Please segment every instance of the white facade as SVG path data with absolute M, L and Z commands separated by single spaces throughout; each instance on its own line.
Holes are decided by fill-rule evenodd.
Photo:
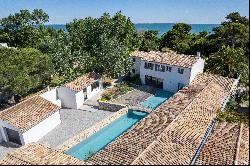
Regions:
M 0 120 L 0 142 L 8 142 L 9 140 L 8 135 L 5 129 L 3 128 L 7 128 L 15 131 L 18 132 L 20 141 L 22 145 L 32 142 L 36 142 L 44 136 L 49 132 L 54 129 L 57 125 L 61 123 L 59 109 L 58 111 L 54 113 L 44 120 L 37 124 L 33 127 L 27 131 L 23 133 L 17 128 L 16 128 L 12 125 L 9 124 L 2 120 Z
M 146 76 L 154 77 L 163 81 L 163 90 L 165 90 L 171 92 L 177 92 L 180 88 L 180 87 L 188 85 L 195 77 L 197 74 L 203 72 L 204 66 L 204 60 L 200 58 L 197 61 L 193 66 L 189 68 L 185 68 L 177 66 L 152 62 L 144 61 L 137 57 L 131 57 L 134 64 L 133 65 L 131 69 L 131 71 L 132 75 L 139 74 L 142 82 L 142 84 L 146 84 L 145 77 Z M 155 65 L 161 65 L 165 66 L 165 70 L 163 71 L 156 71 L 155 69 Z M 146 63 L 151 63 L 154 65 L 152 69 L 146 68 L 144 67 Z M 172 71 L 166 71 L 166 67 L 170 67 Z M 180 70 L 183 69 L 183 73 L 182 74 L 177 71 Z
M 44 120 L 24 133 L 21 135 L 23 135 L 23 139 L 25 144 L 33 142 L 36 142 L 44 136 L 49 132 L 55 128 L 55 127 L 61 123 L 60 115 L 59 110 L 58 111 L 54 113 Z
M 56 87 L 55 89 L 53 89 L 42 94 L 40 96 L 56 105 L 60 107 L 61 107 L 61 101 L 62 100 L 58 99 L 57 91 Z

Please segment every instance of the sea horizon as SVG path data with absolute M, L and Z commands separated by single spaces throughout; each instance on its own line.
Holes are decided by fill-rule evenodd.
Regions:
M 136 31 L 154 30 L 158 31 L 158 36 L 160 36 L 164 34 L 166 32 L 172 29 L 173 25 L 177 24 L 175 23 L 134 23 L 135 27 L 138 30 Z M 208 31 L 206 32 L 212 33 L 213 28 L 214 28 L 220 25 L 221 24 L 187 24 L 190 25 L 192 28 L 191 32 L 194 33 L 198 33 L 202 31 Z M 66 30 L 66 24 L 45 24 L 46 27 L 52 27 L 56 29 L 61 29 Z

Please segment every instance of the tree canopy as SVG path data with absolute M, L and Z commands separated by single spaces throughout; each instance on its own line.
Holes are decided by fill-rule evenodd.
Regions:
M 50 80 L 51 75 L 53 74 L 53 70 L 51 61 L 48 55 L 42 53 L 38 50 L 31 48 L 22 48 L 18 49 L 12 48 L 6 48 L 0 47 L 0 92 L 1 92 L 7 95 L 19 94 L 20 95 L 26 95 L 30 91 L 40 87 L 47 84 Z
M 178 23 L 173 26 L 172 30 L 169 31 L 164 34 L 161 39 L 160 45 L 160 49 L 166 47 L 176 51 L 180 53 L 185 53 L 189 51 L 191 38 L 192 37 L 191 32 L 191 26 L 187 24 L 183 23 Z
M 109 75 L 113 76 L 117 76 L 122 74 L 126 71 L 129 66 L 128 56 L 131 51 L 136 49 L 138 46 L 136 30 L 133 24 L 130 19 L 118 12 L 112 18 L 108 13 L 104 13 L 100 18 L 95 18 L 89 17 L 84 19 L 74 20 L 70 23 L 66 25 L 70 38 L 72 44 L 71 48 L 71 53 L 73 57 L 78 60 L 76 63 L 81 62 L 81 65 L 88 71 L 95 71 L 100 73 Z
M 157 35 L 158 35 L 158 31 L 151 30 L 147 30 L 147 31 L 138 32 L 139 49 L 140 51 L 144 51 L 148 52 L 151 51 L 155 51 L 159 49 L 159 39 Z
M 48 14 L 47 14 L 41 9 L 35 9 L 31 12 L 28 10 L 20 10 L 20 12 L 16 13 L 13 15 L 9 15 L 8 17 L 0 19 L 0 27 L 1 25 L 0 34 L 0 42 L 5 42 L 14 47 L 35 47 L 37 43 L 38 43 L 40 38 L 46 31 L 46 30 L 43 25 L 44 23 L 48 22 L 49 18 Z

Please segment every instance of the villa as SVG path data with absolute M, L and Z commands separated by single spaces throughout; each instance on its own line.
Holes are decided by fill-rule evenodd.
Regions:
M 61 150 L 52 149 L 39 144 L 32 143 L 24 146 L 13 152 L 7 154 L 0 162 L 0 164 L 67 164 L 110 165 L 117 164 L 136 165 L 175 164 L 187 165 L 192 164 L 248 164 L 249 145 L 247 143 L 249 139 L 248 129 L 244 125 L 223 123 L 218 123 L 215 119 L 217 113 L 224 109 L 223 106 L 234 92 L 239 80 L 227 78 L 216 75 L 212 75 L 205 73 L 199 73 L 189 85 L 180 90 L 156 109 L 149 114 L 94 155 L 88 160 L 83 161 L 79 158 L 71 155 L 67 152 Z M 75 146 L 67 144 L 68 148 Z M 76 135 L 77 139 L 81 138 Z
M 219 123 L 216 119 L 217 113 L 223 110 L 230 97 L 234 95 L 239 79 L 228 78 L 217 75 L 203 73 L 204 62 L 199 56 L 173 55 L 173 57 L 182 58 L 181 63 L 167 62 L 167 59 L 160 61 L 156 59 L 146 59 L 152 54 L 167 55 L 167 53 L 152 52 L 148 53 L 139 52 L 136 56 L 148 55 L 143 60 L 134 56 L 135 66 L 139 68 L 132 68 L 134 74 L 140 74 L 143 83 L 158 88 L 173 92 L 179 91 L 168 97 L 148 113 L 142 110 L 134 110 L 126 106 L 115 113 L 76 135 L 55 148 L 51 148 L 34 142 L 36 142 L 59 124 L 61 123 L 59 110 L 64 107 L 78 109 L 88 99 L 102 90 L 102 81 L 100 75 L 95 73 L 88 73 L 66 84 L 30 98 L 0 113 L 0 142 L 12 142 L 20 145 L 24 145 L 13 152 L 7 153 L 4 158 L 0 160 L 0 164 L 74 164 L 79 165 L 83 164 L 94 165 L 136 165 L 177 164 L 181 165 L 196 164 L 249 164 L 249 146 L 247 143 L 249 139 L 248 129 L 244 125 L 240 124 Z M 155 71 L 157 65 L 166 71 L 167 66 L 169 67 L 172 74 L 166 73 L 172 79 L 161 80 L 159 79 L 168 77 L 156 73 L 164 71 Z M 179 75 L 172 73 L 180 71 L 182 69 L 184 70 Z M 89 148 L 98 149 L 90 153 Z M 150 69 L 144 69 L 149 63 Z M 140 65 L 136 64 L 140 61 Z
M 200 57 L 200 53 L 198 51 L 197 56 L 193 55 L 189 55 L 179 54 L 173 51 L 163 52 L 149 51 L 151 52 L 134 51 L 130 56 L 133 62 L 133 66 L 131 68 L 131 72 L 132 76 L 135 75 L 139 75 L 143 85 L 144 84 L 149 85 L 171 92 L 176 92 L 181 89 L 185 86 L 192 82 L 198 73 L 202 73 L 204 66 L 204 60 Z

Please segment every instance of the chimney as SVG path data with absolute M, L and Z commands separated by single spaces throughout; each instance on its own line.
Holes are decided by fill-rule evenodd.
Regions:
M 199 57 L 201 57 L 201 52 L 199 51 L 197 51 L 197 57 L 201 58 Z

